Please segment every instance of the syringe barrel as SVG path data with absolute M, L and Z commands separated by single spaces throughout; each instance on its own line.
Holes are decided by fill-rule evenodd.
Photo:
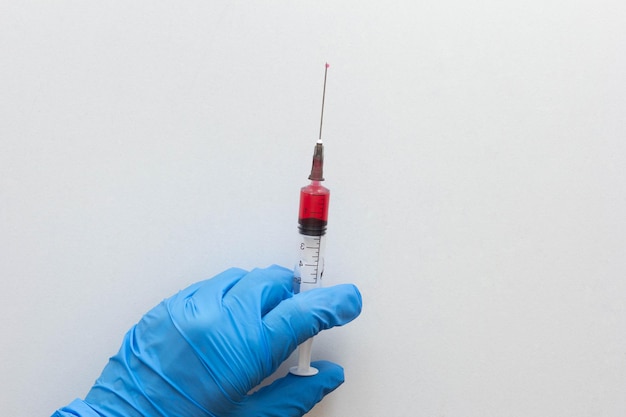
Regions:
M 299 245 L 299 261 L 294 271 L 294 285 L 293 290 L 295 294 L 321 287 L 324 268 L 325 237 L 328 217 L 328 206 L 330 194 L 330 190 L 322 186 L 319 180 L 312 179 L 311 184 L 301 188 L 299 213 L 298 218 L 300 240 Z M 290 368 L 291 373 L 300 376 L 311 376 L 318 373 L 317 369 L 310 366 L 311 360 L 311 348 L 313 339 L 311 338 L 301 344 L 298 349 L 298 365 Z
M 294 292 L 297 293 L 321 286 L 324 267 L 325 237 L 328 217 L 328 206 L 330 194 L 330 190 L 321 185 L 320 181 L 313 180 L 309 185 L 301 188 L 298 221 L 298 226 L 300 238 L 299 247 L 299 261 L 295 271 Z

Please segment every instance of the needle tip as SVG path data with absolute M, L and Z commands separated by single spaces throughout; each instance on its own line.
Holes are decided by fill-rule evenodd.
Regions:
M 327 63 L 325 64 L 325 68 L 329 68 L 330 65 Z

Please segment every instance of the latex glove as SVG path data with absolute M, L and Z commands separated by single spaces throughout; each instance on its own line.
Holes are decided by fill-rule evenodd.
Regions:
M 360 314 L 362 300 L 356 286 L 347 284 L 312 290 L 294 296 L 292 290 L 293 272 L 285 268 L 273 266 L 266 269 L 256 269 L 250 272 L 239 269 L 230 269 L 211 279 L 193 285 L 164 301 L 145 315 L 126 335 L 120 350 L 109 362 L 84 401 L 78 400 L 56 412 L 54 416 L 125 416 L 211 416 L 282 417 L 301 416 L 343 382 L 343 368 L 329 362 L 314 363 L 320 372 L 312 377 L 286 376 L 252 394 L 248 393 L 265 378 L 273 373 L 298 345 L 322 330 L 348 323 Z

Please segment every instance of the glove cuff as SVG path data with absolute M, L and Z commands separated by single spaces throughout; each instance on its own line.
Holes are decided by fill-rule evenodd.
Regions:
M 51 417 L 102 417 L 90 407 L 86 403 L 80 399 L 76 399 L 68 405 L 56 411 Z

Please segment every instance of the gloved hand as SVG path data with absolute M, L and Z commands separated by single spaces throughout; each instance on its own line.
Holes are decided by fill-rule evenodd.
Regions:
M 361 296 L 355 286 L 347 284 L 312 290 L 294 296 L 292 290 L 293 272 L 287 269 L 273 266 L 266 269 L 256 269 L 250 272 L 239 269 L 230 269 L 213 278 L 193 285 L 164 301 L 145 315 L 126 335 L 119 352 L 109 362 L 84 401 L 78 400 L 56 412 L 54 416 L 108 417 L 163 416 L 211 416 L 280 417 L 301 416 L 343 382 L 343 368 L 329 362 L 314 363 L 320 372 L 312 377 L 286 376 L 252 394 L 248 393 L 265 378 L 274 372 L 299 344 L 323 330 L 348 323 L 359 315 L 361 310 Z

